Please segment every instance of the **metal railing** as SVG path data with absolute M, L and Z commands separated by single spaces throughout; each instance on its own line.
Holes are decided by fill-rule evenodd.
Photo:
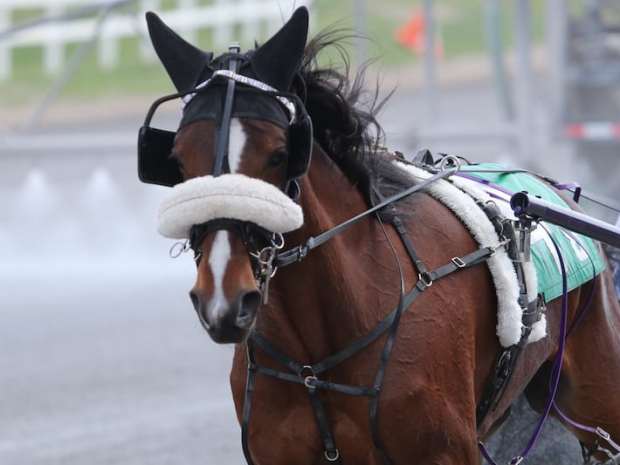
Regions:
M 64 69 L 64 51 L 69 43 L 89 43 L 95 35 L 99 66 L 107 70 L 119 64 L 120 41 L 125 38 L 146 36 L 146 28 L 142 14 L 145 10 L 159 10 L 162 4 L 161 0 L 3 0 L 0 4 L 0 79 L 9 79 L 12 73 L 12 50 L 22 47 L 38 46 L 43 48 L 43 66 L 46 74 L 59 75 Z M 269 32 L 274 32 L 281 26 L 283 19 L 283 1 L 263 0 L 216 0 L 204 6 L 196 0 L 177 0 L 175 9 L 163 11 L 162 16 L 172 28 L 184 34 L 191 42 L 198 30 L 211 29 L 216 47 L 225 47 L 231 39 L 235 28 L 241 28 L 241 41 L 251 43 L 260 36 L 261 28 L 265 23 Z M 45 14 L 42 18 L 16 25 L 11 24 L 12 12 L 32 8 L 44 10 Z M 151 60 L 153 56 L 149 45 L 145 43 L 142 49 L 142 59 Z M 309 5 L 312 0 L 299 0 L 298 5 Z

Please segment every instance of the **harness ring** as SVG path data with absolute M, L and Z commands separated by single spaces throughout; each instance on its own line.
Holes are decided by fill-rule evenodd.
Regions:
M 324 451 L 324 455 L 327 461 L 332 462 L 333 462 L 337 461 L 340 457 L 339 450 L 337 449 L 335 449 L 333 453 L 335 455 L 331 456 L 330 457 L 330 452 L 327 450 Z

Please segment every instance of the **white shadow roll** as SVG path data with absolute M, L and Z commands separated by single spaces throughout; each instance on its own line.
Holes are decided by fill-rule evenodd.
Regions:
M 226 174 L 217 177 L 209 176 L 194 178 L 173 187 L 170 193 L 162 202 L 159 209 L 159 219 L 158 230 L 161 235 L 175 239 L 188 239 L 191 226 L 217 219 L 234 219 L 254 223 L 274 233 L 287 233 L 303 226 L 303 213 L 301 207 L 275 186 L 266 182 L 240 174 Z

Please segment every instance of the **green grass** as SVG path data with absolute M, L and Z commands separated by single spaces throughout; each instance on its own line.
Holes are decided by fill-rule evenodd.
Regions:
M 138 39 L 130 39 L 121 42 L 121 54 L 118 66 L 110 71 L 102 71 L 97 65 L 96 51 L 90 54 L 61 95 L 65 98 L 78 99 L 97 97 L 102 98 L 123 95 L 152 95 L 170 92 L 172 88 L 160 64 L 156 63 L 145 64 L 140 57 Z M 399 45 L 395 39 L 395 31 L 412 17 L 420 7 L 420 1 L 402 0 L 390 0 L 376 1 L 368 0 L 368 22 L 367 27 L 369 56 L 376 58 L 380 66 L 384 69 L 413 62 L 418 59 L 413 52 Z M 436 5 L 445 54 L 447 58 L 483 52 L 485 47 L 482 0 L 437 0 Z M 44 94 L 54 80 L 45 75 L 42 68 L 42 51 L 39 47 L 15 50 L 13 64 L 14 70 L 12 80 L 0 83 L 0 105 L 22 103 Z M 354 0 L 315 0 L 313 28 L 315 32 L 331 25 L 344 28 L 353 28 Z M 535 37 L 540 38 L 542 34 L 542 2 L 535 2 L 534 23 Z M 505 41 L 510 46 L 511 14 L 510 8 L 504 8 L 502 22 Z M 41 12 L 36 10 L 15 12 L 14 22 L 24 21 L 38 16 Z M 199 46 L 205 49 L 212 49 L 212 37 L 208 31 L 199 31 Z M 66 48 L 65 55 L 68 59 L 75 50 L 76 44 Z M 174 7 L 174 0 L 164 0 L 163 9 Z M 324 58 L 325 62 L 337 59 L 329 55 Z M 353 44 L 346 47 L 354 56 Z

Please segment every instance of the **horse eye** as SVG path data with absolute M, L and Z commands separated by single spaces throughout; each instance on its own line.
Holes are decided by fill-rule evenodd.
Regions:
M 287 157 L 287 153 L 284 151 L 278 151 L 271 156 L 268 162 L 268 166 L 271 167 L 275 167 L 279 166 L 285 161 Z

